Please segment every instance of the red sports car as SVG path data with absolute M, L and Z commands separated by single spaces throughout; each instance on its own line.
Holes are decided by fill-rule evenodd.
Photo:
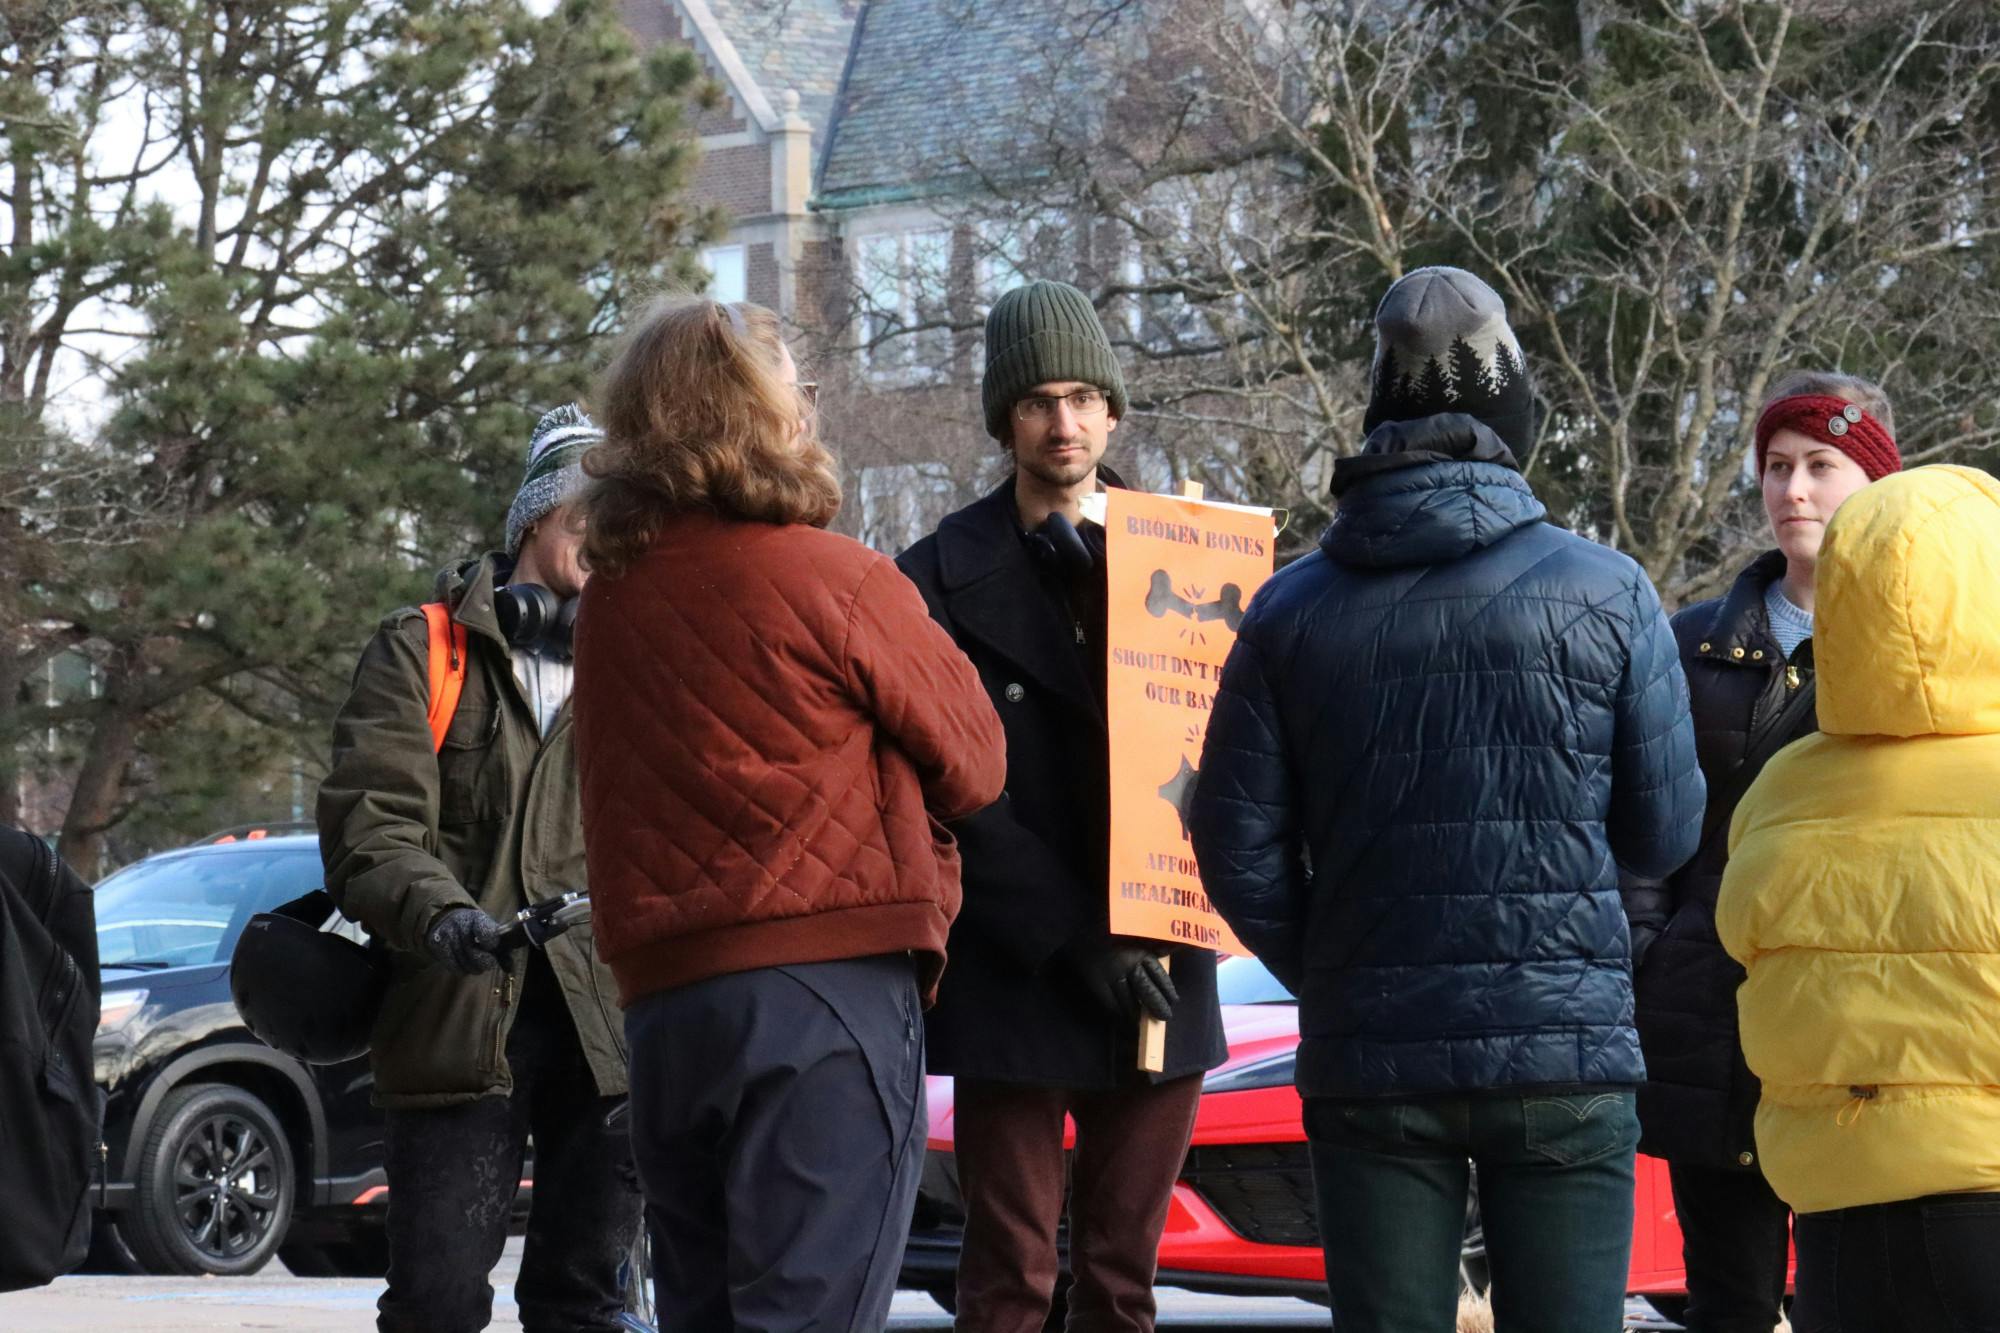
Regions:
M 1254 958 L 1231 958 L 1219 967 L 1218 984 L 1229 1045 L 1229 1060 L 1207 1077 L 1186 1162 L 1172 1200 L 1159 1254 L 1160 1284 L 1219 1294 L 1288 1295 L 1325 1303 L 1324 1267 L 1299 1096 L 1293 1084 L 1298 1025 L 1296 1001 Z M 952 1152 L 954 1126 L 950 1078 L 929 1080 L 929 1152 L 901 1285 L 926 1291 L 950 1310 L 963 1215 Z M 1664 1162 L 1642 1156 L 1639 1160 L 1634 1238 L 1628 1289 L 1673 1319 L 1686 1307 L 1681 1244 Z M 1486 1287 L 1485 1252 L 1475 1199 L 1469 1200 L 1461 1273 L 1466 1286 L 1477 1291 Z

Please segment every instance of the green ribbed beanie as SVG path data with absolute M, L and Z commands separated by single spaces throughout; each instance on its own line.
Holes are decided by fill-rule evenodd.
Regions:
M 993 304 L 985 324 L 986 365 L 982 383 L 982 402 L 989 434 L 1001 441 L 1007 439 L 1007 417 L 1014 404 L 1037 384 L 1070 381 L 1099 385 L 1107 393 L 1112 414 L 1123 417 L 1128 403 L 1120 365 L 1091 301 L 1075 287 L 1058 281 L 1038 280 L 1004 293 Z

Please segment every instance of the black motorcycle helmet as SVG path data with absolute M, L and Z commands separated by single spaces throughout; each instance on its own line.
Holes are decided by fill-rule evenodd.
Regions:
M 236 944 L 230 967 L 230 991 L 246 1027 L 267 1044 L 308 1064 L 334 1064 L 365 1054 L 386 986 L 386 969 L 377 951 L 321 928 L 335 910 L 325 890 L 315 890 L 270 912 L 253 915 Z

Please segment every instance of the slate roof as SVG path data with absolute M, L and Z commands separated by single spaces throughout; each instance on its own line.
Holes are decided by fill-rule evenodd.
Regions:
M 1092 47 L 1131 38 L 1131 32 L 1096 30 L 1088 37 L 1079 35 L 1079 14 L 1102 14 L 1103 0 L 868 0 L 830 135 L 820 160 L 815 201 L 823 208 L 926 193 L 962 170 L 969 160 L 1002 173 L 1031 162 L 1051 114 L 1093 114 L 1104 103 Z
M 708 7 L 733 44 L 740 59 L 773 107 L 781 109 L 784 91 L 795 90 L 801 95 L 801 110 L 819 139 L 826 133 L 850 50 L 857 16 L 864 0 L 708 0 Z
M 834 208 L 931 194 L 965 172 L 968 162 L 995 174 L 1030 170 L 1053 117 L 1095 116 L 1106 102 L 1103 52 L 1142 38 L 1147 0 L 704 0 L 707 10 L 770 107 L 782 109 L 784 92 L 795 89 L 814 133 L 816 205 Z

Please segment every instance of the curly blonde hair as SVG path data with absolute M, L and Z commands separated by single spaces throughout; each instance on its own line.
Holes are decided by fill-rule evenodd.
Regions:
M 585 527 L 585 559 L 594 576 L 616 578 L 649 548 L 665 520 L 677 512 L 699 509 L 757 521 L 825 526 L 840 508 L 841 491 L 834 459 L 817 438 L 815 417 L 796 385 L 784 379 L 785 350 L 777 317 L 766 308 L 748 303 L 726 304 L 702 297 L 669 297 L 656 300 L 624 335 L 595 395 L 605 440 L 586 453 L 582 467 L 590 479 L 578 501 Z

